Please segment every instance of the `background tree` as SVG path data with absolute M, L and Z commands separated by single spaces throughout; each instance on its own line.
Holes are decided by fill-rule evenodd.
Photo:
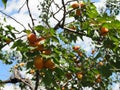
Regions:
M 119 57 L 120 59 L 120 21 L 116 19 L 115 15 L 119 15 L 118 5 L 112 1 L 107 2 L 105 11 L 98 12 L 93 2 L 89 0 L 83 0 L 85 1 L 77 0 L 60 0 L 59 3 L 54 0 L 45 0 L 40 2 L 38 6 L 39 12 L 38 12 L 40 21 L 39 25 L 35 24 L 34 19 L 30 10 L 29 4 L 29 0 L 25 0 L 27 1 L 23 5 L 27 5 L 28 11 L 28 15 L 30 16 L 32 24 L 28 23 L 29 29 L 25 29 L 27 28 L 17 20 L 1 11 L 1 13 L 9 17 L 14 20 L 22 26 L 25 30 L 20 31 L 16 29 L 10 25 L 3 25 L 1 22 L 0 35 L 0 50 L 1 48 L 0 59 L 6 64 L 11 64 L 15 61 L 17 61 L 16 66 L 12 68 L 13 76 L 9 80 L 5 81 L 1 81 L 1 83 L 18 83 L 22 89 L 27 89 L 27 85 L 31 90 L 38 90 L 39 86 L 44 86 L 48 90 L 72 90 L 70 89 L 76 90 L 81 89 L 84 87 L 91 87 L 94 89 L 108 89 L 108 87 L 113 82 L 111 77 L 113 73 L 118 73 L 120 68 L 119 64 L 120 62 Z M 79 37 L 83 41 L 83 37 L 92 38 L 92 44 L 95 48 L 88 53 L 85 49 L 80 46 L 75 45 L 75 44 Z M 27 74 L 33 75 L 33 78 L 31 80 L 25 78 L 18 73 L 24 69 L 28 70 Z M 3 52 L 1 49 L 7 45 L 10 45 L 12 53 Z M 2 0 L 5 7 L 6 7 L 7 0 Z M 55 21 L 55 25 L 51 24 Z M 57 17 L 58 14 L 61 17 Z M 116 8 L 111 8 L 114 6 Z M 24 33 L 21 37 L 20 35 Z

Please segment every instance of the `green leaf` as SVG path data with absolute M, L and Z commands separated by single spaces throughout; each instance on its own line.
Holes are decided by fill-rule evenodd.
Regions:
M 59 42 L 58 38 L 53 36 L 52 39 L 53 41 L 59 43 Z
M 8 0 L 2 0 L 2 4 L 3 2 L 5 9 L 6 7 L 6 5 Z

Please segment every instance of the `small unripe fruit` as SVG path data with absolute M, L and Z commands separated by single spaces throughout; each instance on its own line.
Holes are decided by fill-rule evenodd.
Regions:
M 34 68 L 33 70 L 32 68 L 29 72 L 30 74 L 34 74 L 35 72 Z
M 21 67 L 25 65 L 25 63 L 20 63 L 19 66 L 21 66 Z

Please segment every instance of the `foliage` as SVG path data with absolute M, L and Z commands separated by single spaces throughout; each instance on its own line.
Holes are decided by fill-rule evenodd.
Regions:
M 37 25 L 33 26 L 31 30 L 24 30 L 20 32 L 10 25 L 5 26 L 2 24 L 0 24 L 0 49 L 1 49 L 7 45 L 9 45 L 10 46 L 12 51 L 16 56 L 17 51 L 22 59 L 15 58 L 18 64 L 22 62 L 23 62 L 27 65 L 23 68 L 26 68 L 29 72 L 29 70 L 33 69 L 37 72 L 38 70 L 35 68 L 34 63 L 34 58 L 38 55 L 44 59 L 44 63 L 50 60 L 55 63 L 55 67 L 53 68 L 47 68 L 43 67 L 43 68 L 39 70 L 39 73 L 41 81 L 39 85 L 44 85 L 46 89 L 51 90 L 61 90 L 61 88 L 64 88 L 68 90 L 73 89 L 77 90 L 80 88 L 87 87 L 91 87 L 96 90 L 101 89 L 107 89 L 108 87 L 112 82 L 110 78 L 111 75 L 116 72 L 119 72 L 120 66 L 119 67 L 120 59 L 119 61 L 120 55 L 120 21 L 115 18 L 115 15 L 117 15 L 116 10 L 114 15 L 110 13 L 105 12 L 99 13 L 96 8 L 94 4 L 88 0 L 84 0 L 84 2 L 83 6 L 79 6 L 78 8 L 72 8 L 71 5 L 74 1 L 67 1 L 61 0 L 62 5 L 57 4 L 54 0 L 44 0 L 44 1 L 40 3 L 39 7 L 42 6 L 42 10 L 40 15 L 39 18 L 41 18 L 44 24 Z M 95 48 L 89 52 L 90 54 L 88 55 L 84 48 L 81 47 L 76 50 L 72 49 L 79 37 L 82 41 L 84 37 L 91 38 L 93 44 Z M 33 33 L 38 37 L 36 38 L 40 41 L 39 43 L 35 42 L 33 47 L 27 38 L 28 33 Z M 101 33 L 101 28 L 103 27 L 108 28 L 109 32 L 104 34 L 103 36 Z M 6 57 L 4 53 L 1 53 L 4 51 L 1 51 L 0 55 L 0 59 L 6 63 L 7 64 L 8 62 L 2 57 Z M 51 25 L 51 18 L 57 22 L 53 28 Z M 37 81 L 36 79 L 37 75 L 32 73 L 33 77 L 32 80 L 36 82 Z M 51 10 L 52 5 L 54 5 L 57 9 L 57 11 Z M 61 12 L 63 14 L 62 18 L 57 18 L 56 15 L 60 14 L 61 16 Z M 44 50 L 49 50 L 52 52 L 46 54 Z M 16 37 L 18 36 L 22 33 L 26 34 L 21 37 Z M 6 6 L 7 1 L 3 0 L 2 0 L 5 6 Z M 76 15 L 76 10 L 80 10 L 79 16 L 77 13 Z M 72 17 L 73 18 L 72 22 L 68 23 L 66 20 L 70 21 Z M 19 70 L 22 70 L 22 67 L 18 67 Z M 112 10 L 111 6 L 107 7 L 111 10 Z M 24 85 L 21 84 L 23 89 Z M 45 38 L 42 41 L 41 38 Z M 25 37 L 27 39 L 22 39 Z M 79 0 L 75 1 L 79 2 Z M 41 46 L 43 50 L 41 50 Z M 32 19 L 31 15 L 30 18 Z
M 3 3 L 5 8 L 6 8 L 6 5 L 8 0 L 2 0 Z

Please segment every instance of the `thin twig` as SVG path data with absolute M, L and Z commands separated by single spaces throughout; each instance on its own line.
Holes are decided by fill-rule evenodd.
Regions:
M 25 6 L 26 2 L 26 0 L 20 8 L 19 8 L 18 12 L 20 12 L 23 7 Z
M 28 8 L 28 12 L 32 22 L 33 28 L 34 26 L 34 20 L 31 13 L 29 6 L 28 2 L 29 4 L 29 0 L 26 0 L 27 8 Z
M 16 22 L 20 25 L 26 30 L 25 26 L 21 23 L 11 16 L 10 16 L 2 11 L 0 9 L 0 13 L 1 13 L 10 18 Z
M 64 0 L 62 0 L 63 9 L 64 9 L 63 17 L 62 21 L 63 21 L 61 26 L 64 27 L 65 19 L 66 13 L 66 9 L 65 5 Z
M 87 34 L 83 32 L 79 32 L 75 30 L 68 28 L 64 27 L 63 29 L 68 31 L 71 32 L 81 35 L 83 35 L 87 36 Z

